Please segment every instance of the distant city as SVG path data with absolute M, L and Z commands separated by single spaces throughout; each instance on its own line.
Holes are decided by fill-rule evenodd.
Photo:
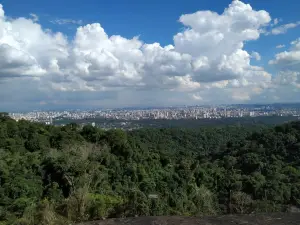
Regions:
M 244 117 L 275 116 L 289 116 L 300 117 L 300 104 L 297 103 L 293 104 L 281 104 L 251 105 L 231 105 L 209 106 L 196 106 L 174 107 L 158 108 L 136 109 L 116 109 L 94 110 L 77 110 L 55 111 L 35 111 L 24 113 L 10 113 L 10 115 L 13 119 L 18 120 L 23 119 L 36 122 L 40 122 L 48 124 L 52 124 L 61 121 L 77 121 L 96 119 L 117 120 L 128 121 L 151 120 L 173 120 L 192 119 L 196 120 L 207 119 L 237 118 Z M 65 124 L 61 123 L 59 124 L 63 125 Z

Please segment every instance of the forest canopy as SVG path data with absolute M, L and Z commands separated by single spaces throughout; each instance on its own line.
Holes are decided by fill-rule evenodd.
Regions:
M 30 122 L 23 120 L 17 122 L 9 118 L 7 114 L 0 112 L 0 224 L 18 224 L 22 225 L 45 224 L 65 224 L 71 222 L 94 220 L 112 217 L 121 217 L 155 215 L 181 215 L 194 216 L 236 213 L 274 212 L 287 211 L 292 207 L 298 207 L 300 202 L 300 122 L 293 122 L 270 128 L 258 126 L 254 128 L 241 126 L 203 127 L 188 129 L 179 128 L 149 129 L 141 129 L 127 132 L 119 129 L 104 130 L 88 125 L 81 128 L 75 123 L 60 127 Z

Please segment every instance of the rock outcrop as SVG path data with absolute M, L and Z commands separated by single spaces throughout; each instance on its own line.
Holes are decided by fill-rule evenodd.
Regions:
M 257 214 L 245 215 L 231 215 L 211 217 L 174 217 L 145 217 L 131 218 L 113 219 L 109 219 L 101 221 L 88 222 L 84 223 L 76 224 L 79 225 L 300 225 L 300 213 L 276 213 L 274 214 Z

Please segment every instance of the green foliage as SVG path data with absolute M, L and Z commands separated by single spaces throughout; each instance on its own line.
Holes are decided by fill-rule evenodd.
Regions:
M 116 207 L 123 204 L 124 202 L 122 198 L 117 196 L 113 196 L 100 194 L 99 194 L 92 193 L 88 194 L 88 200 L 89 204 L 88 207 L 88 211 L 89 215 L 93 218 L 98 219 L 106 218 L 113 214 Z
M 0 114 L 0 224 L 32 225 L 39 224 L 60 224 L 113 217 L 161 215 L 212 215 L 228 213 L 241 213 L 286 211 L 290 206 L 299 207 L 300 199 L 300 122 L 294 122 L 271 128 L 234 126 L 208 127 L 189 129 L 174 128 L 166 129 L 144 129 L 127 132 L 117 129 L 106 131 L 90 126 L 80 127 L 73 123 L 63 127 L 47 126 L 22 120 L 17 122 L 9 118 L 7 114 Z M 159 198 L 149 198 L 155 194 Z

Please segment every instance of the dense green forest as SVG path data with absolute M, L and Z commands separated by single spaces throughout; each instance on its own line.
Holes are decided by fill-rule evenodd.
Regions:
M 220 214 L 287 211 L 292 206 L 298 206 L 300 202 L 300 122 L 293 122 L 271 128 L 258 126 L 254 127 L 234 126 L 187 128 L 142 129 L 129 132 L 116 129 L 106 131 L 90 126 L 80 127 L 73 123 L 63 127 L 58 127 L 23 121 L 16 122 L 4 114 L 0 114 L 0 224 L 30 225 L 37 224 L 64 224 L 81 221 L 101 219 L 111 217 L 122 217 L 152 215 L 211 215 Z M 149 198 L 150 194 L 156 194 L 159 198 Z
M 103 128 L 107 128 L 124 127 L 125 129 L 136 128 L 197 128 L 200 126 L 207 126 L 205 127 L 214 126 L 242 125 L 245 126 L 269 125 L 271 126 L 288 122 L 299 120 L 299 118 L 294 116 L 280 116 L 274 115 L 274 116 L 242 117 L 217 118 L 203 119 L 205 118 L 199 119 L 153 119 L 131 120 L 114 119 L 96 118 L 75 119 L 57 118 L 54 119 L 54 125 L 62 125 L 71 123 L 86 124 L 90 124 L 94 122 L 98 126 Z M 126 123 L 126 126 L 122 125 L 122 123 Z

